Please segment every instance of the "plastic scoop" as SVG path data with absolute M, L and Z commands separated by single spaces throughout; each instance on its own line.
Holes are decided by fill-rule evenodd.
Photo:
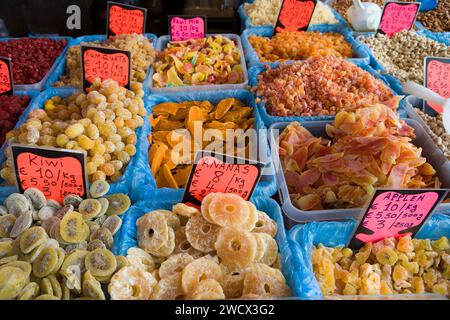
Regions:
M 355 31 L 375 31 L 378 27 L 382 14 L 382 10 L 377 4 L 368 2 L 363 2 L 363 3 L 359 0 L 353 0 L 353 4 L 347 11 L 347 16 L 352 26 Z
M 404 83 L 403 90 L 406 93 L 411 94 L 421 99 L 435 103 L 443 106 L 443 122 L 444 128 L 447 133 L 450 133 L 450 99 L 446 99 L 433 91 L 423 86 L 411 81 Z

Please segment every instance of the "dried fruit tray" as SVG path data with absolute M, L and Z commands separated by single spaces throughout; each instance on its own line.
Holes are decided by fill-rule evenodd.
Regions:
M 142 186 L 149 185 L 147 171 L 143 167 L 148 166 L 147 156 L 148 144 L 147 136 L 150 129 L 148 118 L 144 116 L 144 126 L 138 129 L 136 133 L 138 138 L 136 146 L 137 153 L 132 158 L 124 172 L 123 176 L 113 183 L 111 183 L 110 194 L 119 193 L 129 194 L 133 188 L 139 188 L 142 193 Z M 78 89 L 69 89 L 47 89 L 39 94 L 25 111 L 22 115 L 20 121 L 16 124 L 15 128 L 17 128 L 25 122 L 30 112 L 35 109 L 42 109 L 46 100 L 47 100 L 54 96 L 59 96 L 63 98 L 67 97 L 79 91 Z M 18 191 L 17 186 L 4 186 L 0 186 L 0 198 L 5 197 L 10 194 Z M 0 155 L 0 161 L 2 164 L 5 160 L 4 151 Z M 7 148 L 6 143 L 3 148 Z
M 67 57 L 66 51 L 61 58 L 58 64 L 48 79 L 45 85 L 45 89 L 53 88 L 58 89 L 69 89 L 75 87 L 69 86 L 57 87 L 53 87 L 53 83 L 59 80 L 61 76 L 66 73 Z M 83 42 L 92 42 L 96 41 L 101 42 L 107 40 L 106 35 L 86 35 L 88 36 L 83 36 L 73 39 L 66 50 L 67 51 L 70 47 L 81 44 Z M 149 33 L 144 34 L 148 39 L 152 41 L 153 46 L 155 47 L 158 38 L 156 35 Z M 146 76 L 146 80 L 144 80 L 144 84 L 148 80 L 152 68 L 150 66 L 147 71 Z
M 136 231 L 136 221 L 143 215 L 154 210 L 161 209 L 171 210 L 173 205 L 181 201 L 181 197 L 177 194 L 173 192 L 156 190 L 151 193 L 147 194 L 147 200 L 135 203 L 124 216 L 122 228 L 120 234 L 119 246 L 117 252 L 120 255 L 126 255 L 128 249 L 137 246 Z M 266 213 L 277 223 L 278 231 L 275 237 L 282 257 L 282 271 L 286 279 L 289 286 L 293 289 L 293 282 L 294 284 L 293 273 L 294 268 L 292 261 L 290 248 L 286 239 L 286 234 L 283 223 L 283 219 L 280 208 L 274 200 L 268 198 L 258 197 L 252 197 L 252 202 L 256 205 L 257 209 Z
M 146 82 L 144 82 L 144 87 L 149 89 L 151 93 L 177 92 L 197 90 L 209 90 L 213 91 L 217 90 L 240 89 L 245 89 L 248 83 L 248 73 L 241 41 L 240 35 L 232 34 L 219 34 L 225 37 L 234 41 L 239 49 L 240 53 L 241 63 L 243 75 L 243 82 L 236 84 L 224 84 L 208 85 L 188 86 L 190 85 L 175 87 L 171 87 L 157 88 L 153 87 L 153 76 L 154 72 L 153 67 Z M 166 48 L 169 41 L 169 37 L 170 36 L 167 35 L 159 37 L 156 47 L 156 51 L 162 51 Z M 211 36 L 214 34 L 209 34 L 206 36 Z
M 356 222 L 352 221 L 346 221 L 344 222 L 316 222 L 303 225 L 298 225 L 289 231 L 288 238 L 289 245 L 291 249 L 293 262 L 295 267 L 294 286 L 296 295 L 303 299 L 313 300 L 324 299 L 317 281 L 314 275 L 311 258 L 312 248 L 320 243 L 329 247 L 346 246 L 350 239 Z M 447 215 L 434 214 L 432 218 L 427 221 L 416 237 L 421 239 L 426 238 L 435 240 L 443 236 L 450 237 L 450 219 Z M 446 299 L 445 297 L 435 294 L 416 294 L 404 295 L 399 295 L 346 296 L 341 295 L 326 297 L 325 299 L 412 299 Z
M 47 87 L 51 80 L 51 75 L 56 71 L 59 64 L 63 61 L 65 56 L 68 49 L 71 45 L 74 40 L 72 37 L 49 36 L 47 37 L 35 37 L 38 38 L 46 38 L 56 40 L 66 39 L 68 43 L 65 48 L 56 60 L 54 61 L 52 66 L 44 77 L 40 82 L 32 84 L 22 84 L 14 85 L 14 90 L 33 90 L 40 91 Z M 4 42 L 10 40 L 17 39 L 21 38 L 0 38 L 0 41 Z
M 266 147 L 267 135 L 266 129 L 256 109 L 254 98 L 251 92 L 241 89 L 238 90 L 204 91 L 182 92 L 159 94 L 152 94 L 145 97 L 145 105 L 149 113 L 151 113 L 153 106 L 166 102 L 201 101 L 209 101 L 214 104 L 216 104 L 223 99 L 228 98 L 235 98 L 242 101 L 246 105 L 254 108 L 253 115 L 255 119 L 254 128 L 261 131 L 262 137 L 260 145 Z M 269 173 L 263 175 L 254 192 L 254 195 L 269 197 L 276 193 L 277 188 L 269 148 L 266 153 L 257 160 L 266 164 L 265 170 Z M 133 188 L 131 198 L 135 201 L 147 199 L 146 194 L 142 193 L 140 188 Z M 149 178 L 149 184 L 148 188 L 152 189 L 156 189 L 156 181 L 152 174 L 149 166 L 145 166 L 146 174 Z M 177 189 L 161 188 L 176 192 L 181 196 L 185 189 Z M 258 151 L 260 155 L 262 153 Z
M 362 213 L 361 208 L 338 209 L 330 210 L 321 210 L 303 211 L 294 206 L 291 200 L 279 159 L 278 148 L 276 132 L 280 133 L 289 123 L 275 123 L 269 129 L 269 136 L 272 153 L 272 159 L 275 168 L 283 212 L 289 219 L 298 223 L 305 223 L 315 221 L 358 219 Z M 422 126 L 416 121 L 409 119 L 404 119 L 406 123 L 414 129 L 416 136 L 412 141 L 413 144 L 423 149 L 422 154 L 435 169 L 439 178 L 442 183 L 444 188 L 450 188 L 450 162 L 437 148 Z M 325 130 L 326 124 L 331 124 L 333 121 L 306 121 L 301 124 L 315 136 L 327 137 Z M 442 205 L 438 205 L 436 212 L 443 210 Z
M 354 58 L 346 59 L 349 61 L 359 66 L 369 65 L 370 61 L 368 53 L 362 48 L 360 43 L 355 41 L 351 32 L 347 29 L 343 29 L 341 25 L 326 26 L 328 27 L 314 26 L 310 27 L 307 31 L 316 31 L 326 33 L 330 33 L 332 32 L 342 34 L 347 42 L 350 43 L 353 49 Z M 260 27 L 246 30 L 243 32 L 241 37 L 247 63 L 250 67 L 268 65 L 273 68 L 277 66 L 282 62 L 261 62 L 256 52 L 253 48 L 249 40 L 249 36 L 253 35 L 265 37 L 271 37 L 273 33 L 273 27 Z M 295 60 L 284 61 L 289 64 Z

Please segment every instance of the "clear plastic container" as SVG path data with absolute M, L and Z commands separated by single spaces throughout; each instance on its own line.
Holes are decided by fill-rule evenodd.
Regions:
M 234 41 L 237 45 L 240 51 L 241 59 L 241 64 L 243 72 L 243 77 L 244 81 L 240 83 L 236 84 L 226 84 L 204 85 L 199 85 L 195 86 L 189 85 L 184 86 L 172 87 L 157 88 L 153 87 L 153 79 L 154 69 L 153 67 L 148 78 L 148 85 L 147 87 L 151 93 L 179 92 L 185 91 L 200 90 L 209 90 L 213 91 L 217 90 L 240 89 L 246 89 L 248 82 L 248 75 L 244 53 L 241 41 L 239 35 L 233 34 L 219 34 Z M 156 47 L 156 51 L 163 51 L 166 47 L 170 39 L 169 35 L 158 37 L 158 41 Z M 209 34 L 206 36 L 212 36 L 215 34 Z M 147 84 L 145 81 L 144 86 Z
M 290 123 L 286 122 L 280 122 L 270 126 L 268 135 L 269 135 L 272 157 L 280 193 L 280 198 L 284 214 L 290 219 L 298 223 L 305 223 L 315 221 L 323 221 L 353 219 L 359 219 L 361 214 L 363 213 L 361 208 L 303 211 L 294 206 L 291 200 L 286 183 L 279 158 L 276 130 L 280 132 Z M 450 187 L 450 162 L 436 146 L 420 123 L 411 119 L 402 119 L 410 126 L 414 129 L 416 136 L 412 141 L 413 144 L 423 149 L 422 154 L 435 169 L 440 180 L 444 188 Z M 327 123 L 331 125 L 332 121 L 306 121 L 301 124 L 315 136 L 327 137 L 325 129 Z M 442 205 L 437 207 L 436 212 L 442 212 Z

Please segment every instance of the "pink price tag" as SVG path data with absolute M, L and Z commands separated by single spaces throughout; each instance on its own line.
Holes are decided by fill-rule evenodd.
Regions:
M 450 98 L 450 58 L 426 57 L 425 64 L 425 86 L 445 98 Z M 443 113 L 443 106 L 428 102 L 426 104 L 439 113 Z
M 385 238 L 409 235 L 414 236 L 433 211 L 436 206 L 444 197 L 447 191 L 438 189 L 434 190 L 416 190 L 412 189 L 398 190 L 391 190 L 377 189 L 371 201 L 350 242 L 349 246 L 354 249 L 358 249 L 366 243 L 370 242 L 374 243 Z
M 403 30 L 410 30 L 413 25 L 420 7 L 420 3 L 416 2 L 400 3 L 402 2 L 387 2 L 384 7 L 378 31 L 390 37 L 395 34 Z
M 197 17 L 188 18 L 178 17 L 170 17 L 170 31 L 171 41 L 183 41 L 193 39 L 205 38 L 206 32 L 206 27 L 205 18 L 197 16 Z
M 317 2 L 314 0 L 284 0 L 281 5 L 281 8 L 277 20 L 274 31 L 276 33 L 286 32 L 305 31 L 307 30 L 314 12 Z

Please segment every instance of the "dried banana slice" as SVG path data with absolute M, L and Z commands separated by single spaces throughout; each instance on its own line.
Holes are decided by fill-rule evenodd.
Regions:
M 128 266 L 123 268 L 113 275 L 108 286 L 108 291 L 112 300 L 149 300 L 157 282 L 151 274 L 135 266 Z
M 197 214 L 189 219 L 186 225 L 185 229 L 186 237 L 189 242 L 193 247 L 199 251 L 206 253 L 214 251 L 214 244 L 216 243 L 220 229 L 220 227 L 209 223 L 204 219 L 202 215 Z
M 241 269 L 251 265 L 255 260 L 257 248 L 257 243 L 254 236 L 249 232 L 242 230 L 230 228 L 221 228 L 215 247 L 218 255 L 224 265 L 232 269 L 236 268 Z

